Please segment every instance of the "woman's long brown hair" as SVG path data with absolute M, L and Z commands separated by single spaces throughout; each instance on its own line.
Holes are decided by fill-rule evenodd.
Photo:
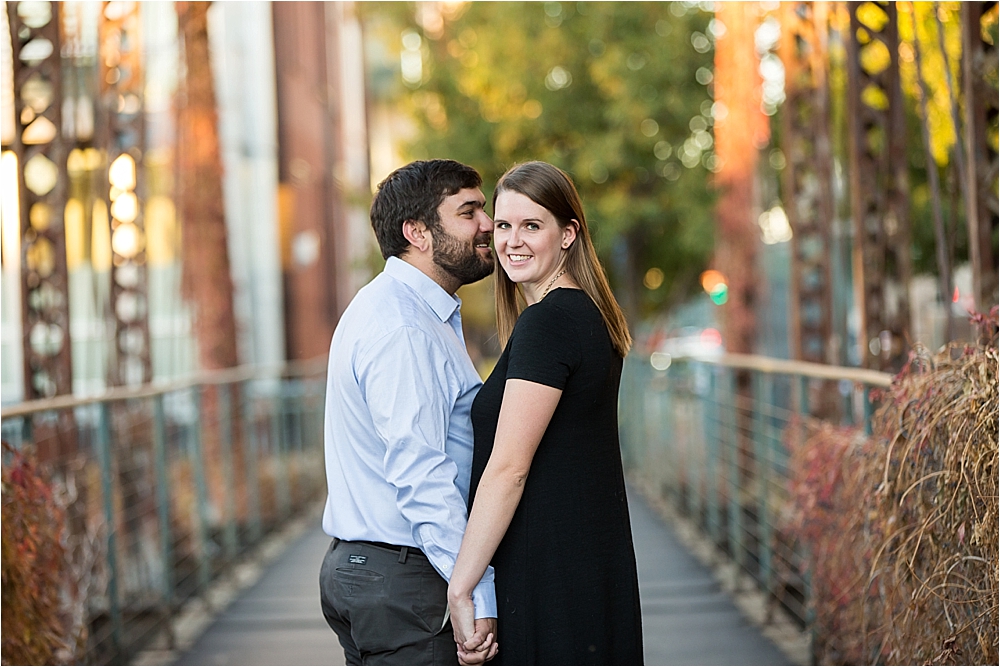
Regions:
M 565 266 L 567 273 L 592 300 L 600 311 L 608 330 L 614 350 L 624 359 L 632 344 L 626 319 L 611 290 L 605 272 L 598 259 L 588 228 L 578 193 L 570 177 L 557 167 L 544 162 L 533 161 L 511 167 L 501 178 L 496 186 L 493 197 L 494 212 L 498 195 L 504 192 L 514 192 L 524 195 L 550 212 L 562 228 L 571 225 L 573 220 L 579 223 L 577 237 L 568 250 Z M 520 289 L 499 266 L 495 276 L 495 301 L 499 340 L 502 347 L 506 346 L 525 303 Z

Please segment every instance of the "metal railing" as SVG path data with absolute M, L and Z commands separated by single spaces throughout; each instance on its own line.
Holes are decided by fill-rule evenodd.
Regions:
M 889 386 L 892 377 L 885 373 L 749 355 L 724 354 L 715 358 L 682 358 L 630 356 L 625 362 L 620 399 L 622 448 L 626 469 L 649 492 L 659 495 L 715 545 L 715 551 L 732 561 L 767 597 L 769 612 L 779 605 L 804 629 L 811 622 L 809 572 L 801 545 L 784 527 L 781 514 L 786 505 L 789 488 L 789 446 L 805 436 L 801 416 L 820 411 L 836 422 L 870 428 L 872 388 Z
M 172 620 L 186 601 L 205 592 L 212 580 L 235 564 L 243 553 L 300 510 L 313 506 L 325 489 L 322 432 L 325 362 L 313 361 L 268 368 L 241 368 L 204 374 L 168 385 L 114 390 L 92 398 L 60 397 L 5 407 L 2 411 L 2 437 L 15 449 L 31 449 L 67 509 L 67 551 L 86 630 L 86 662 L 96 664 L 125 663 L 158 635 L 173 641 Z

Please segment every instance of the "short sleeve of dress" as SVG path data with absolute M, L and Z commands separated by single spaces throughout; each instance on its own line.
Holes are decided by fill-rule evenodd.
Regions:
M 576 322 L 566 311 L 552 303 L 538 303 L 526 309 L 520 316 L 510 339 L 508 365 L 506 379 L 521 379 L 564 390 L 568 378 L 580 364 L 580 349 Z

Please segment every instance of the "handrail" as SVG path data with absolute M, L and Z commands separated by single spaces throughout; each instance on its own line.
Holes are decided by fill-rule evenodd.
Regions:
M 244 365 L 227 369 L 199 372 L 182 379 L 159 383 L 151 383 L 136 387 L 117 387 L 95 395 L 82 397 L 66 395 L 23 402 L 2 408 L 0 418 L 5 419 L 26 416 L 38 412 L 70 409 L 98 403 L 144 398 L 186 389 L 200 385 L 222 385 L 258 379 L 270 379 L 276 377 L 298 377 L 316 375 L 326 370 L 327 357 L 319 357 L 308 360 L 298 360 L 282 364 L 274 364 L 262 366 Z
M 700 355 L 692 355 L 674 356 L 675 360 L 690 360 L 727 367 L 754 370 L 766 373 L 796 375 L 812 378 L 834 380 L 846 380 L 875 387 L 889 387 L 894 379 L 892 374 L 867 369 L 836 366 L 811 362 L 773 358 L 759 355 L 727 353 L 716 356 Z
M 869 369 L 852 368 L 746 354 L 724 353 L 720 350 L 717 354 L 689 353 L 660 358 L 635 355 L 623 369 L 620 431 L 625 467 L 655 499 L 668 501 L 701 534 L 726 567 L 727 579 L 734 574 L 765 596 L 767 606 L 788 611 L 797 622 L 809 627 L 815 603 L 811 569 L 804 544 L 786 529 L 785 513 L 792 484 L 792 457 L 808 434 L 802 422 L 820 411 L 830 415 L 827 423 L 848 425 L 869 434 L 880 390 L 892 385 L 895 376 Z M 745 393 L 733 375 L 748 374 L 752 391 Z M 825 381 L 839 381 L 841 387 L 815 387 Z

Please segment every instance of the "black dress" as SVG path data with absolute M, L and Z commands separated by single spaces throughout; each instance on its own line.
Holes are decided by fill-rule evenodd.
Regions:
M 554 290 L 540 302 L 524 309 L 494 370 L 480 390 L 471 410 L 475 439 L 470 499 L 470 507 L 493 447 L 506 379 L 523 379 L 564 390 L 532 462 L 524 491 L 511 523 L 492 560 L 496 575 L 499 652 L 495 663 L 510 665 L 555 664 L 643 664 L 642 637 L 638 584 L 617 429 L 617 399 L 623 360 L 614 351 L 600 312 L 584 291 L 564 288 Z

